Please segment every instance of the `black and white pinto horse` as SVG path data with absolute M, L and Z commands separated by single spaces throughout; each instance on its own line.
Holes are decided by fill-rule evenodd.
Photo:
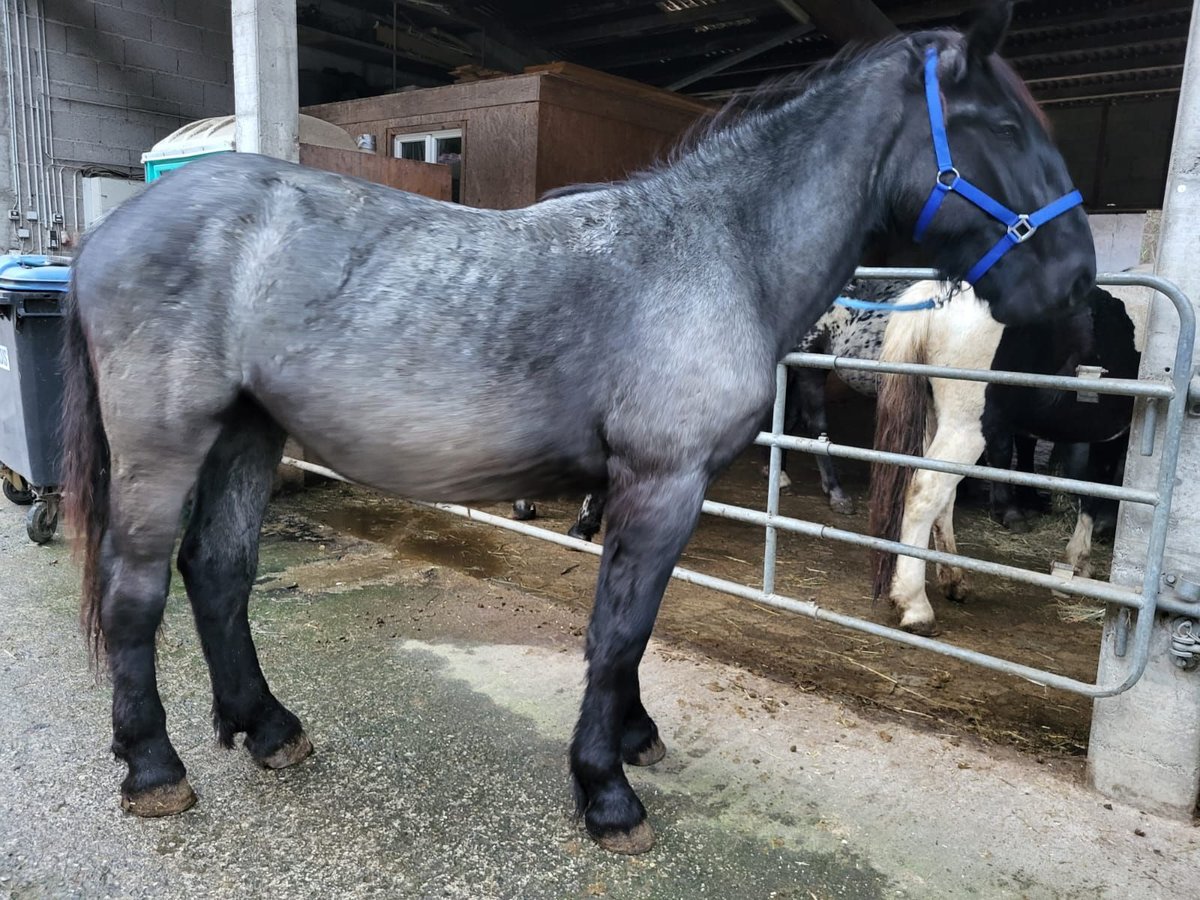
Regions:
M 975 463 L 984 452 L 990 466 L 1011 467 L 1014 437 L 1087 447 L 1082 461 L 1067 471 L 1072 477 L 1112 484 L 1121 476 L 1133 407 L 1131 398 L 1100 394 L 1096 402 L 1086 402 L 1074 392 L 905 375 L 884 375 L 880 381 L 875 448 L 962 463 Z M 915 362 L 952 367 L 1073 375 L 1078 365 L 1097 365 L 1116 378 L 1137 378 L 1140 356 L 1135 345 L 1134 325 L 1122 302 L 1099 287 L 1091 289 L 1084 307 L 1068 317 L 1036 325 L 1003 326 L 992 317 L 986 304 L 964 283 L 951 297 L 948 285 L 915 284 L 907 294 L 918 298 L 940 291 L 948 299 L 939 309 L 893 316 L 886 331 L 881 358 L 892 362 Z M 874 535 L 926 548 L 932 536 L 936 549 L 956 553 L 953 520 L 955 496 L 961 476 L 878 464 L 872 467 L 869 528 Z M 927 635 L 935 629 L 935 616 L 925 591 L 926 562 L 912 557 L 881 553 L 876 555 L 874 596 L 886 596 L 898 610 L 903 629 Z M 1076 573 L 1088 575 L 1093 526 L 1106 501 L 1084 496 L 1066 555 Z M 948 599 L 961 600 L 968 594 L 965 573 L 958 567 L 937 565 L 937 581 Z M 999 516 L 1013 503 L 1008 485 L 993 483 L 993 511 Z
M 574 794 L 588 831 L 608 850 L 641 853 L 654 837 L 623 764 L 653 764 L 666 750 L 642 701 L 637 671 L 671 572 L 696 524 L 708 484 L 751 442 L 772 399 L 775 365 L 831 304 L 875 229 L 931 219 L 929 198 L 945 199 L 924 232 L 925 261 L 954 279 L 969 274 L 998 321 L 1024 323 L 1073 309 L 1095 280 L 1095 254 L 1087 219 L 1032 99 L 1012 70 L 995 55 L 1011 13 L 1005 1 L 983 9 L 965 34 L 949 30 L 914 34 L 841 56 L 787 92 L 778 87 L 736 119 L 722 118 L 670 163 L 608 188 L 512 210 L 473 209 L 245 153 L 208 157 L 171 173 L 117 209 L 87 236 L 77 256 L 66 318 L 65 495 L 83 555 L 83 621 L 96 654 L 104 653 L 113 686 L 113 751 L 129 768 L 121 788 L 123 807 L 139 816 L 176 814 L 196 801 L 168 732 L 155 669 L 155 635 L 162 616 L 182 504 L 193 487 L 196 501 L 177 556 L 211 677 L 217 737 L 228 747 L 240 733 L 251 756 L 268 769 L 296 764 L 312 751 L 299 719 L 272 694 L 259 665 L 247 618 L 262 520 L 286 433 L 349 478 L 398 495 L 435 501 L 488 502 L 606 488 L 610 518 L 586 646 L 589 673 L 569 756 Z M 931 130 L 955 157 L 935 188 Z M 981 195 L 1032 213 L 1025 218 L 982 203 Z

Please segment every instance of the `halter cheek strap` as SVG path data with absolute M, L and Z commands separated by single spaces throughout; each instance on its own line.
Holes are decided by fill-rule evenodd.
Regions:
M 1004 225 L 1007 231 L 1000 239 L 967 273 L 966 280 L 973 285 L 1009 250 L 1031 238 L 1038 228 L 1084 202 L 1079 190 L 1074 190 L 1032 213 L 1019 215 L 962 177 L 953 164 L 948 142 L 937 74 L 938 52 L 934 46 L 926 49 L 924 85 L 934 149 L 938 168 L 934 186 L 918 218 L 914 232 L 914 240 L 919 243 L 948 194 L 956 193 Z

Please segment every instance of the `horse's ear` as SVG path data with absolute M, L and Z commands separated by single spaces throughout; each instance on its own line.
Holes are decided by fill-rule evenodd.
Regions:
M 984 59 L 998 51 L 1007 31 L 1012 15 L 1012 0 L 988 0 L 976 9 L 973 16 L 964 29 L 967 40 L 968 55 L 974 59 Z

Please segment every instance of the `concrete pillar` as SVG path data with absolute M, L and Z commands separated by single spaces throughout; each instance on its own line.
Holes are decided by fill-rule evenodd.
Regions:
M 1092 783 L 1100 792 L 1152 812 L 1186 818 L 1194 813 L 1200 791 L 1200 670 L 1185 671 L 1175 666 L 1168 653 L 1170 617 L 1158 617 L 1148 667 L 1141 681 L 1125 694 L 1095 701 L 1089 752 L 1089 772 Z M 1200 63 L 1200 0 L 1195 0 L 1156 261 L 1156 273 L 1176 282 L 1196 304 L 1200 301 L 1200 268 L 1194 264 L 1200 243 Z M 1163 574 L 1200 583 L 1200 419 L 1185 420 Z M 1149 508 L 1123 504 L 1114 553 L 1113 581 L 1140 587 L 1150 518 Z M 1171 304 L 1157 297 L 1150 310 L 1140 377 L 1161 379 L 1173 366 L 1179 321 Z M 1159 455 L 1142 457 L 1138 448 L 1144 404 L 1139 404 L 1126 469 L 1125 484 L 1153 490 Z M 1116 612 L 1111 609 L 1103 634 L 1099 672 L 1101 683 L 1117 681 L 1129 663 L 1115 655 Z
M 260 153 L 295 162 L 299 160 L 299 123 L 297 9 L 296 0 L 232 0 L 232 19 L 234 90 L 236 118 L 236 146 L 238 151 Z

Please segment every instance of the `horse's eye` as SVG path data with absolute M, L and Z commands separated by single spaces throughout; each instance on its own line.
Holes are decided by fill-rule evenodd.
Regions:
M 1019 127 L 1013 123 L 1006 122 L 993 125 L 992 130 L 997 136 L 1010 141 L 1015 141 L 1020 133 Z

